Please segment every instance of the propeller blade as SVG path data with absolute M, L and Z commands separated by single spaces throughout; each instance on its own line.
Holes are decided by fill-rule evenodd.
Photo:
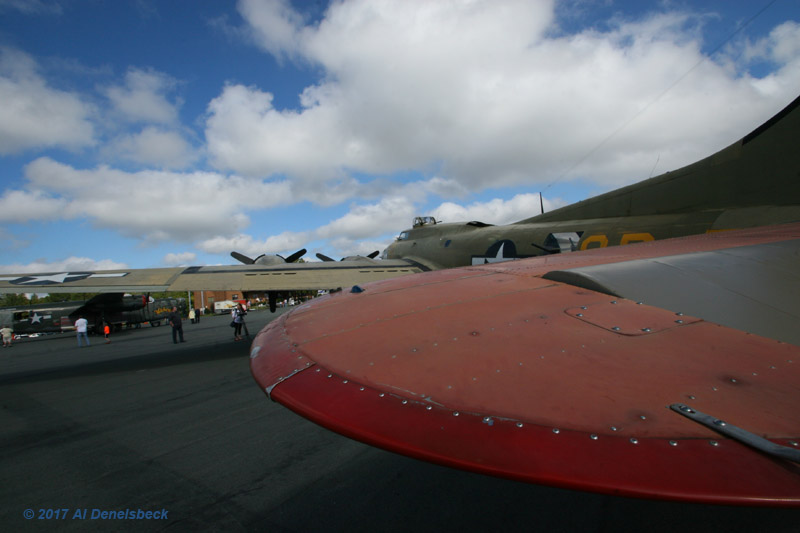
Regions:
M 296 252 L 285 259 L 286 263 L 293 263 L 300 259 L 305 254 L 307 250 L 305 248 Z
M 321 253 L 316 253 L 316 257 L 322 261 L 325 262 L 335 262 L 335 260 Z
M 234 258 L 242 263 L 247 265 L 254 264 L 255 260 L 238 252 L 234 251 L 229 254 Z

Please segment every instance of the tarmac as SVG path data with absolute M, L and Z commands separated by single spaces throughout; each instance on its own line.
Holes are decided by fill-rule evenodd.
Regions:
M 228 316 L 203 317 L 199 324 L 184 323 L 185 343 L 173 345 L 169 326 L 129 330 L 111 335 L 110 345 L 94 335 L 91 347 L 78 348 L 74 333 L 24 340 L 0 352 L 0 525 L 4 531 L 197 531 L 428 531 L 579 531 L 584 532 L 657 531 L 795 532 L 800 530 L 800 510 L 715 506 L 632 499 L 537 486 L 437 466 L 373 448 L 325 430 L 268 400 L 249 372 L 249 341 L 234 342 Z M 251 336 L 284 310 L 251 312 L 246 319 Z

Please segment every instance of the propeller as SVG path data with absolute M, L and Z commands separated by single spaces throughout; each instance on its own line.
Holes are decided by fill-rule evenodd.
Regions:
M 285 263 L 293 263 L 300 259 L 306 252 L 306 249 L 301 249 L 285 258 L 280 255 L 269 255 L 263 254 L 254 259 L 235 251 L 231 252 L 231 256 L 240 262 L 247 265 L 256 264 L 265 265 L 269 265 Z
M 339 260 L 343 261 L 356 260 L 365 257 L 370 258 L 368 259 L 373 259 L 381 253 L 377 250 L 365 256 L 358 256 L 360 255 L 352 256 L 347 256 Z M 320 253 L 316 253 L 317 258 L 324 262 L 334 262 L 334 259 L 330 257 Z

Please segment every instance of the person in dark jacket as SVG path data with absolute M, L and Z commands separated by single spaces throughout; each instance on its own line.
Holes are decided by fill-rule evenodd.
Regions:
M 182 325 L 182 320 L 179 312 L 176 306 L 174 306 L 168 318 L 169 322 L 172 327 L 172 334 L 173 342 L 177 344 L 178 342 L 178 337 L 180 338 L 180 342 L 185 342 L 183 334 Z

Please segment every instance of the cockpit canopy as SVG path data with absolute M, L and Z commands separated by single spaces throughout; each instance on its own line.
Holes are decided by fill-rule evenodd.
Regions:
M 413 227 L 415 228 L 427 225 L 433 225 L 437 224 L 436 219 L 432 216 L 419 216 L 414 218 L 413 223 Z

